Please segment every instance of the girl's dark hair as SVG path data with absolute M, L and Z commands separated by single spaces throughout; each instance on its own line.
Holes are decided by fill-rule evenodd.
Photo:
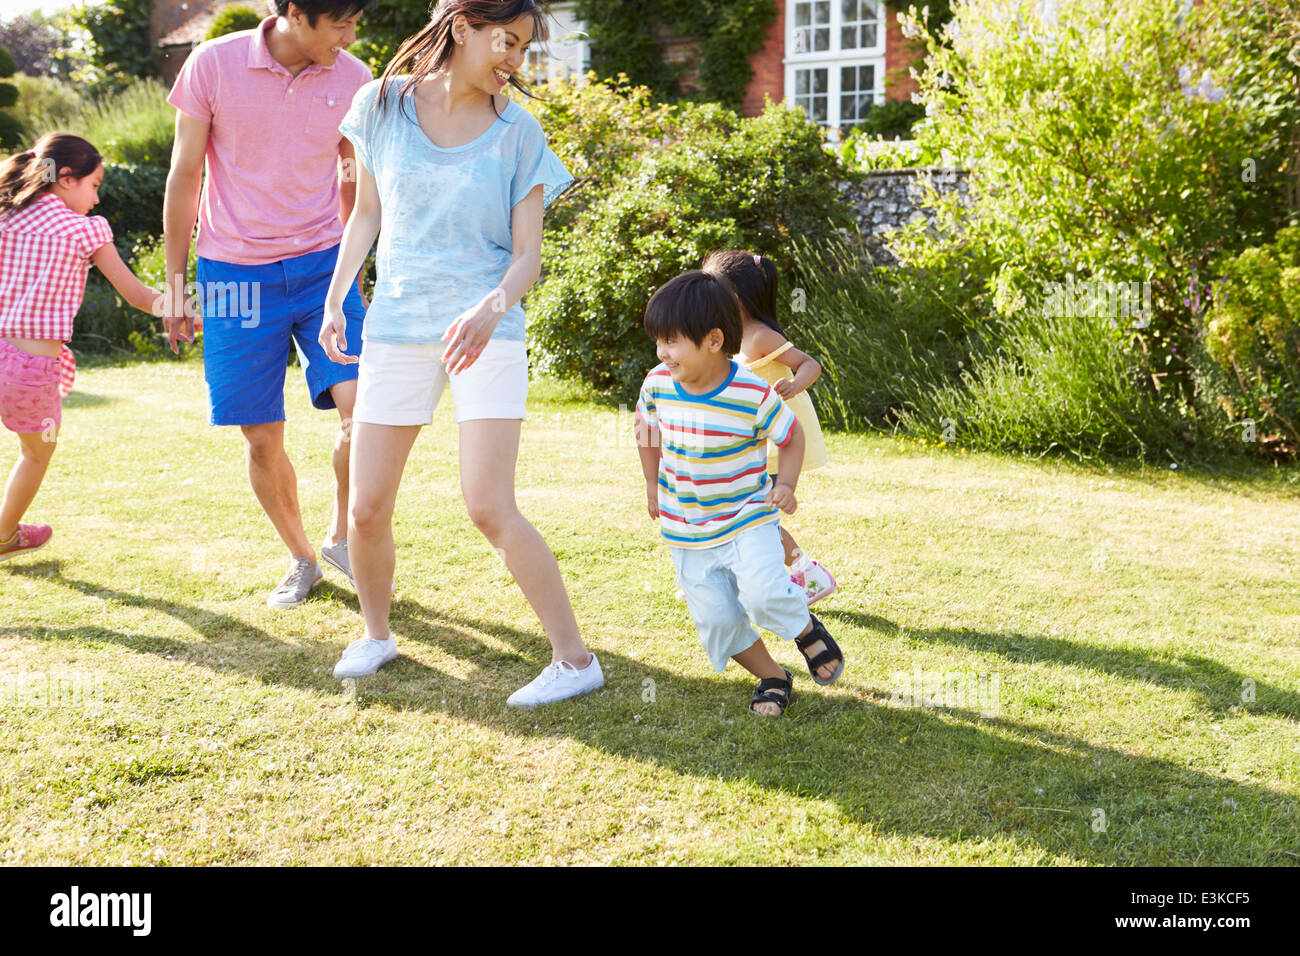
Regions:
M 765 257 L 741 250 L 711 251 L 705 258 L 701 266 L 701 270 L 725 276 L 736 290 L 741 305 L 748 315 L 782 335 L 788 337 L 775 317 L 778 292 L 778 276 L 775 263 Z
M 386 95 L 390 81 L 409 67 L 411 76 L 402 87 L 403 107 L 406 99 L 422 81 L 449 62 L 456 44 L 451 30 L 456 15 L 463 15 L 472 28 L 509 23 L 523 15 L 531 15 L 534 23 L 533 43 L 544 43 L 548 36 L 544 14 L 534 0 L 439 0 L 428 24 L 417 33 L 405 40 L 383 72 L 378 97 L 380 109 L 387 107 Z M 509 79 L 508 83 L 530 98 L 539 99 L 514 74 Z M 494 97 L 491 104 L 495 113 L 496 107 Z
M 653 294 L 645 310 L 644 327 L 651 339 L 658 340 L 684 335 L 698 346 L 712 329 L 719 329 L 723 335 L 723 350 L 729 357 L 739 352 L 742 338 L 742 322 L 734 291 L 724 277 L 699 270 L 693 270 L 672 278 Z
M 0 164 L 0 213 L 21 209 L 31 204 L 61 176 L 71 176 L 80 179 L 93 174 L 102 163 L 102 158 L 96 148 L 85 139 L 69 133 L 55 132 L 42 136 L 29 151 L 14 155 Z
M 274 0 L 273 6 L 277 16 L 286 16 L 291 2 L 305 13 L 310 27 L 315 28 L 320 15 L 325 14 L 337 20 L 348 18 L 370 6 L 371 0 Z

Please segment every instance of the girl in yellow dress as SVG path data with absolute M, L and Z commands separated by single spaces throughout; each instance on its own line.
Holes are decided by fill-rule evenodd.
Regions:
M 803 471 L 826 465 L 828 457 L 818 419 L 806 389 L 822 374 L 819 363 L 793 346 L 775 318 L 778 280 L 776 265 L 770 259 L 740 250 L 711 252 L 702 263 L 702 270 L 726 277 L 735 289 L 742 312 L 743 330 L 741 351 L 734 359 L 767 381 L 793 412 L 804 430 L 806 445 Z M 781 535 L 792 580 L 804 589 L 809 606 L 837 589 L 834 577 L 820 564 L 806 555 L 782 524 Z M 777 469 L 776 448 L 769 446 L 768 471 L 774 476 Z

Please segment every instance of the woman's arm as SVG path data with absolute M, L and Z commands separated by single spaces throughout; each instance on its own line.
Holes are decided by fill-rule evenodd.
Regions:
M 109 242 L 100 247 L 90 259 L 128 304 L 137 309 L 155 314 L 161 307 L 161 294 L 140 281 L 121 258 L 113 243 Z
M 443 336 L 443 341 L 448 343 L 443 356 L 448 373 L 454 374 L 471 366 L 481 353 L 500 319 L 532 286 L 540 275 L 543 214 L 543 186 L 538 184 L 512 208 L 511 219 L 513 260 L 500 285 L 489 293 L 477 306 L 458 317 Z
M 354 167 L 357 173 L 355 202 L 346 223 L 334 271 L 326 297 L 319 342 L 333 361 L 351 365 L 359 360 L 356 356 L 345 355 L 342 350 L 347 348 L 346 335 L 347 320 L 342 307 L 348 291 L 358 274 L 379 232 L 382 219 L 382 208 L 376 183 L 369 170 L 358 161 Z

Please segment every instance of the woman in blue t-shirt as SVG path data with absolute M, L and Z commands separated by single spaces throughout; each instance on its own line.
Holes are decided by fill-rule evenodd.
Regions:
M 365 321 L 352 433 L 348 558 L 367 630 L 348 646 L 333 673 L 341 678 L 369 675 L 398 654 L 388 625 L 395 558 L 391 521 L 403 467 L 421 427 L 429 423 L 444 388 L 450 383 L 459 431 L 461 486 L 471 519 L 499 552 L 541 621 L 552 646 L 553 664 L 507 700 L 512 706 L 535 706 L 595 690 L 604 684 L 600 665 L 581 637 L 555 558 L 540 534 L 516 508 L 514 478 L 528 379 L 521 298 L 539 277 L 543 209 L 574 180 L 550 149 L 537 119 L 499 93 L 508 84 L 531 96 L 516 76 L 532 38 L 545 38 L 545 23 L 534 0 L 442 0 L 426 28 L 404 42 L 382 76 L 359 90 L 339 130 L 354 144 L 358 161 L 356 204 L 346 227 L 324 313 L 320 341 L 334 361 L 347 362 L 343 300 L 377 235 L 377 283 Z

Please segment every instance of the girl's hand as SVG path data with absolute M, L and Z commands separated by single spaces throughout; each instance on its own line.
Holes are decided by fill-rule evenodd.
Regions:
M 347 319 L 340 306 L 336 306 L 326 303 L 318 341 L 332 361 L 343 364 L 356 364 L 359 360 L 358 356 L 344 354 L 343 350 L 347 348 L 346 333 Z
M 791 398 L 802 390 L 796 387 L 793 379 L 785 379 L 783 378 L 773 385 L 773 389 L 782 399 L 787 400 Z
M 787 484 L 776 484 L 769 491 L 765 499 L 766 504 L 776 507 L 786 514 L 793 514 L 798 506 L 793 490 Z
M 502 314 L 493 311 L 486 301 L 456 317 L 442 337 L 442 341 L 448 343 L 443 356 L 444 366 L 450 376 L 470 368 L 483 352 Z

